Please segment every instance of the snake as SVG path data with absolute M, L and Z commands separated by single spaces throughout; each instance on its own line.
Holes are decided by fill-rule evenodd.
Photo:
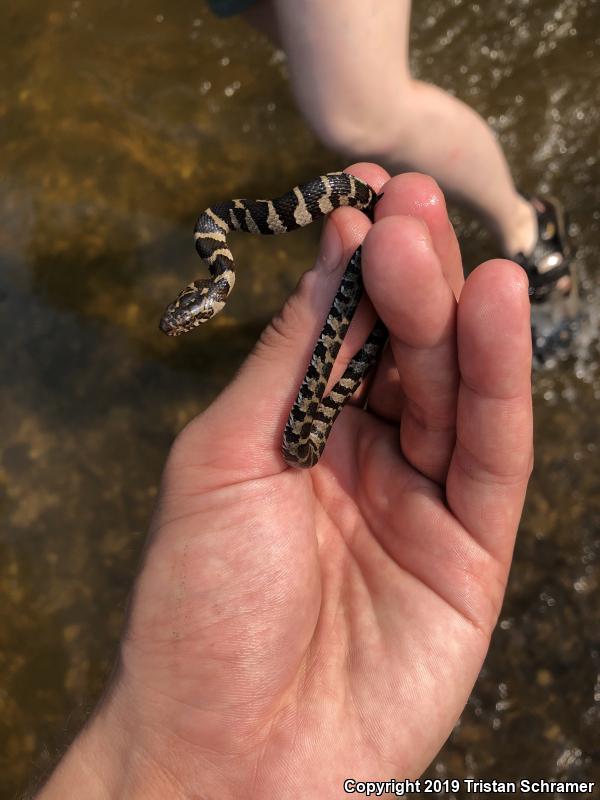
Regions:
M 190 283 L 164 311 L 159 328 L 170 337 L 191 331 L 211 319 L 223 309 L 235 282 L 235 264 L 226 236 L 233 230 L 265 235 L 283 234 L 305 226 L 343 206 L 356 207 L 373 220 L 375 206 L 380 197 L 367 183 L 346 172 L 331 172 L 296 186 L 278 198 L 267 200 L 235 199 L 212 205 L 198 217 L 194 231 L 196 250 L 208 267 L 210 276 Z M 376 362 L 389 334 L 379 318 L 363 345 L 349 362 L 343 374 L 325 397 L 325 391 L 335 361 L 363 292 L 361 265 L 362 246 L 358 246 L 350 258 L 318 339 L 283 432 L 281 453 L 287 465 L 298 468 L 314 467 L 321 457 L 337 416 Z

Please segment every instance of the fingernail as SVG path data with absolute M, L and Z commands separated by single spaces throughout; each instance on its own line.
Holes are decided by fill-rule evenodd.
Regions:
M 343 255 L 342 242 L 336 226 L 333 220 L 328 220 L 325 225 L 323 234 L 321 240 L 319 252 L 315 265 L 315 269 L 328 273 L 334 272 L 339 265 Z

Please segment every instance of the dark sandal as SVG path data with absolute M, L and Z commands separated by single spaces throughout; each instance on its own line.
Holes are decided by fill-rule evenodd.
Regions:
M 537 365 L 551 363 L 555 357 L 564 357 L 568 355 L 580 319 L 577 280 L 571 245 L 567 232 L 565 213 L 559 201 L 548 197 L 525 196 L 536 212 L 538 225 L 538 239 L 531 254 L 527 256 L 520 252 L 513 260 L 520 264 L 528 275 L 530 300 L 532 304 L 531 315 L 531 326 L 534 361 Z M 565 290 L 557 285 L 564 276 L 570 277 L 570 287 Z
M 571 251 L 566 230 L 565 214 L 561 204 L 554 198 L 546 197 L 524 196 L 536 211 L 538 226 L 538 239 L 532 252 L 527 256 L 520 252 L 513 257 L 514 261 L 523 267 L 528 276 L 530 302 L 539 303 L 547 300 L 560 278 L 571 274 Z

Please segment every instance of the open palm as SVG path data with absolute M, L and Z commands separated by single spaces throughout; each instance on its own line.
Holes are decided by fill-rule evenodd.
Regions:
M 171 775 L 186 796 L 259 798 L 344 797 L 343 779 L 415 778 L 434 757 L 461 713 L 484 658 L 501 603 L 531 463 L 530 340 L 526 279 L 520 268 L 503 261 L 489 262 L 472 273 L 462 290 L 461 256 L 437 185 L 420 175 L 405 175 L 389 180 L 380 168 L 362 164 L 349 170 L 384 192 L 373 227 L 356 209 L 337 210 L 327 222 L 321 256 L 232 382 L 212 406 L 181 433 L 169 458 L 143 567 L 137 582 L 112 701 L 136 745 L 164 776 Z M 338 419 L 321 463 L 309 472 L 286 468 L 279 451 L 281 431 L 346 260 L 365 235 L 363 270 L 368 296 L 390 330 L 390 343 L 370 383 Z M 373 322 L 373 309 L 363 304 L 339 359 L 338 374 Z

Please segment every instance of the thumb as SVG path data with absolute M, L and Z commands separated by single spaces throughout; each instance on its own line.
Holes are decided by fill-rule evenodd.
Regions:
M 366 215 L 354 208 L 345 207 L 335 210 L 327 220 L 314 267 L 303 275 L 294 292 L 263 332 L 255 347 L 242 365 L 237 375 L 206 411 L 187 426 L 177 441 L 174 456 L 184 459 L 187 465 L 196 467 L 208 461 L 220 470 L 226 466 L 229 480 L 243 480 L 283 471 L 286 467 L 281 454 L 281 443 L 284 426 L 296 397 L 317 340 L 349 260 L 364 238 L 371 224 Z M 357 313 L 356 320 L 339 356 L 340 364 L 349 359 L 369 332 L 372 320 L 365 308 L 363 313 Z M 356 165 L 348 170 L 367 182 L 376 190 L 385 182 L 388 174 L 373 165 Z

